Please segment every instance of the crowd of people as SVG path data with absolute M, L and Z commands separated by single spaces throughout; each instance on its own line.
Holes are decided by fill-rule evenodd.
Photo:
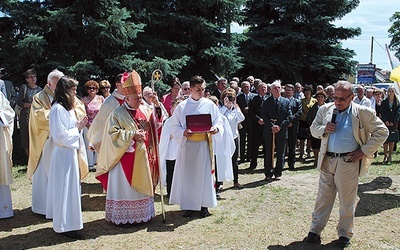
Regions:
M 169 203 L 179 205 L 185 217 L 190 217 L 199 212 L 201 219 L 211 215 L 208 209 L 216 206 L 223 184 L 232 181 L 234 189 L 240 190 L 245 187 L 239 183 L 238 164 L 249 162 L 248 172 L 262 166 L 266 183 L 281 179 L 285 163 L 290 171 L 295 169 L 295 162 L 314 158 L 314 166 L 320 169 L 319 191 L 312 217 L 310 231 L 305 241 L 311 243 L 320 243 L 320 235 L 327 222 L 337 193 L 340 199 L 340 217 L 338 225 L 339 245 L 348 246 L 353 233 L 354 210 L 359 175 L 365 173 L 373 157 L 383 144 L 385 163 L 391 163 L 393 150 L 398 140 L 398 124 L 400 106 L 394 86 L 384 90 L 341 81 L 323 86 L 283 83 L 277 80 L 269 84 L 251 76 L 242 81 L 236 77 L 229 81 L 223 77 L 207 87 L 205 80 L 198 75 L 182 83 L 175 76 L 170 83 L 170 91 L 159 98 L 152 88 L 143 86 L 139 74 L 135 71 L 118 75 L 115 79 L 115 90 L 111 93 L 111 85 L 107 80 L 99 81 L 89 80 L 84 85 L 86 96 L 78 97 L 76 93 L 78 82 L 58 70 L 50 72 L 43 90 L 37 85 L 36 72 L 31 69 L 25 72 L 26 83 L 20 89 L 18 95 L 9 86 L 9 81 L 0 81 L 0 117 L 1 159 L 0 197 L 5 209 L 0 212 L 0 219 L 13 216 L 10 190 L 12 139 L 14 117 L 18 116 L 22 146 L 28 157 L 27 177 L 32 179 L 32 211 L 53 220 L 54 231 L 75 238 L 82 238 L 78 231 L 83 228 L 80 193 L 80 182 L 92 170 L 106 192 L 105 220 L 117 224 L 148 222 L 154 217 L 154 193 L 159 182 L 166 187 Z M 260 149 L 264 159 L 259 161 Z

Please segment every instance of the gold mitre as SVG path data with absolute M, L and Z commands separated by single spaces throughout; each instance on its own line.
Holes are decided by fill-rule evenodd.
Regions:
M 136 95 L 142 94 L 142 88 L 141 79 L 138 73 L 134 70 L 130 73 L 125 72 L 121 78 L 122 87 L 123 87 L 122 91 L 123 93 L 122 94 L 126 96 L 132 94 L 138 94 Z

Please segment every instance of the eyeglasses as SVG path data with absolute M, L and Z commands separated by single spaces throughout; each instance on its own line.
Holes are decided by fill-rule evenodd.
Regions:
M 184 91 L 191 89 L 189 88 L 183 88 L 183 90 L 186 90 Z
M 95 87 L 89 87 L 86 89 L 91 90 L 97 90 L 99 88 Z
M 354 94 L 351 94 L 346 97 L 340 97 L 334 96 L 333 98 L 335 101 L 338 100 L 342 102 L 346 101 L 349 97 L 353 95 Z
M 111 88 L 107 86 L 106 87 L 102 87 L 99 89 L 109 89 Z

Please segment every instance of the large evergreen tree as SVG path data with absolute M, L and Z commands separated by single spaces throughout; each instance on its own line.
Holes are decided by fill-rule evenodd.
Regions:
M 227 76 L 234 73 L 242 66 L 238 51 L 237 44 L 231 34 L 225 30 L 229 26 L 232 21 L 238 21 L 240 17 L 241 11 L 240 7 L 244 4 L 244 0 L 163 0 L 145 0 L 141 1 L 122 1 L 124 6 L 129 9 L 140 10 L 132 14 L 137 22 L 145 23 L 144 32 L 138 34 L 138 39 L 134 41 L 139 57 L 145 60 L 149 60 L 155 56 L 172 59 L 187 58 L 187 64 L 183 68 L 178 76 L 183 80 L 188 79 L 195 74 L 199 74 L 210 80 L 215 78 L 212 72 L 214 72 L 218 75 Z
M 6 15 L 0 19 L 2 41 L 0 57 L 4 63 L 8 72 L 12 72 L 17 76 L 21 76 L 22 72 L 31 67 L 35 68 L 38 73 L 43 84 L 49 71 L 54 68 L 58 68 L 66 73 L 74 75 L 80 80 L 84 81 L 90 78 L 105 77 L 109 74 L 114 75 L 128 68 L 123 59 L 127 56 L 132 56 L 135 52 L 128 52 L 138 32 L 143 31 L 144 24 L 127 21 L 130 16 L 129 11 L 125 8 L 119 8 L 118 2 L 109 0 L 94 1 L 89 4 L 85 0 L 70 1 L 56 0 L 54 1 L 5 1 L 1 3 L 0 10 Z
M 186 79 L 195 74 L 200 74 L 211 80 L 213 70 L 217 75 L 229 75 L 238 70 L 241 65 L 236 42 L 225 29 L 232 21 L 238 20 L 241 4 L 245 0 L 219 0 L 185 1 L 181 0 L 169 1 L 149 0 L 127 1 L 98 0 L 94 1 L 78 0 L 57 0 L 25 1 L 5 0 L 0 3 L 0 11 L 5 14 L 0 19 L 0 59 L 14 81 L 19 83 L 24 82 L 22 72 L 29 68 L 36 68 L 41 86 L 45 83 L 45 77 L 51 69 L 56 68 L 75 76 L 82 82 L 90 78 L 103 79 L 126 70 L 136 69 L 141 75 L 144 82 L 149 81 L 153 70 L 160 67 L 166 77 L 179 76 Z
M 245 67 L 242 74 L 253 75 L 267 81 L 272 81 L 276 79 L 281 79 L 285 82 L 293 82 L 297 81 L 314 84 L 337 81 L 344 73 L 352 73 L 356 62 L 351 60 L 354 55 L 354 51 L 342 48 L 340 40 L 351 38 L 360 34 L 360 28 L 350 28 L 336 27 L 332 22 L 350 12 L 359 4 L 359 0 L 340 0 L 334 1 L 322 0 L 248 0 L 245 9 L 246 16 L 243 23 L 249 27 L 247 34 L 248 38 L 242 45 L 241 50 L 245 59 Z
M 390 17 L 390 22 L 392 22 L 393 23 L 389 29 L 388 32 L 389 32 L 389 36 L 391 39 L 391 41 L 389 45 L 389 48 L 396 51 L 395 55 L 400 61 L 400 12 L 395 12 L 391 18 Z

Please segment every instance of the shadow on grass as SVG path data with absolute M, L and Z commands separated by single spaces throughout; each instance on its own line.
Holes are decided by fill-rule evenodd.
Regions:
M 83 182 L 81 184 L 81 190 L 82 194 L 103 194 L 103 188 L 100 182 L 93 183 L 89 183 Z
M 355 213 L 356 217 L 367 216 L 377 214 L 383 211 L 392 209 L 400 207 L 400 195 L 392 194 L 390 188 L 392 184 L 392 179 L 388 177 L 378 177 L 368 183 L 360 184 L 358 188 L 358 195 L 360 199 L 357 205 Z
M 13 229 L 23 227 L 40 224 L 51 222 L 51 220 L 45 218 L 45 217 L 46 216 L 33 213 L 30 207 L 22 210 L 15 209 L 13 210 L 14 214 L 14 216 L 10 218 L 5 219 L 1 219 L 0 224 L 0 232 L 4 231 L 5 232 L 11 232 Z
M 338 245 L 337 240 L 335 240 L 331 242 L 326 244 L 311 244 L 306 242 L 300 241 L 293 242 L 286 246 L 280 245 L 272 245 L 267 247 L 267 249 L 272 250 L 285 250 L 289 249 L 298 250 L 312 250 L 327 249 L 325 250 L 332 249 L 341 249 Z
M 134 233 L 138 231 L 145 230 L 152 232 L 164 232 L 173 231 L 178 227 L 188 223 L 188 222 L 196 218 L 183 218 L 180 211 L 168 212 L 168 215 L 166 223 L 162 223 L 163 219 L 161 215 L 157 215 L 150 221 L 146 223 L 127 225 L 117 225 L 107 222 L 103 219 L 84 223 L 84 227 L 83 230 L 79 231 L 83 236 L 83 240 L 92 240 L 102 236 L 126 234 Z M 57 233 L 50 227 L 29 232 L 25 234 L 11 235 L 1 239 L 1 249 L 27 249 L 50 246 L 76 241 L 61 234 Z M 170 221 L 174 223 L 168 223 Z

